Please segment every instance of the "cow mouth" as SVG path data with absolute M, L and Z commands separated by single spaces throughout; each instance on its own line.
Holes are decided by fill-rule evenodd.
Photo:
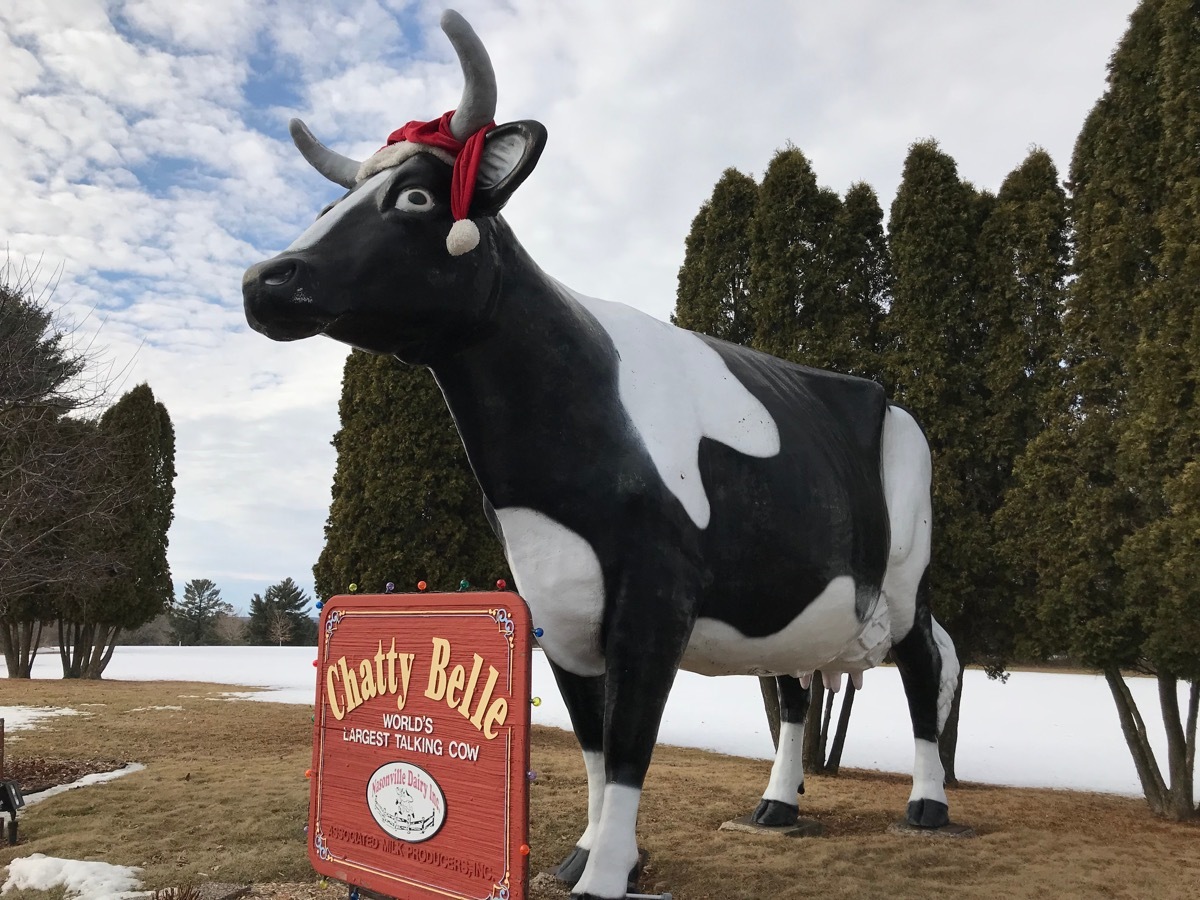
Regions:
M 322 334 L 338 321 L 338 316 L 312 313 L 299 314 L 294 309 L 286 313 L 268 317 L 256 315 L 247 304 L 246 313 L 247 322 L 252 329 L 276 341 L 295 341 Z
M 327 322 L 299 321 L 281 323 L 252 325 L 257 331 L 274 340 L 285 342 L 303 339 L 324 333 L 331 323 Z

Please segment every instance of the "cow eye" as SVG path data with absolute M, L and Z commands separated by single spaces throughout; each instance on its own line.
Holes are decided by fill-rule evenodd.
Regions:
M 424 212 L 430 210 L 434 205 L 432 197 L 428 191 L 418 188 L 404 188 L 398 195 L 395 202 L 395 208 L 402 211 Z

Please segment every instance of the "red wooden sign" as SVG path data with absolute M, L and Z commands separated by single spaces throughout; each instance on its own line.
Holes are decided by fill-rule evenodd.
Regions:
M 345 595 L 332 598 L 322 607 L 309 824 L 309 857 L 318 873 L 401 900 L 432 898 L 464 900 L 525 900 L 527 873 L 531 620 L 524 601 L 514 593 Z

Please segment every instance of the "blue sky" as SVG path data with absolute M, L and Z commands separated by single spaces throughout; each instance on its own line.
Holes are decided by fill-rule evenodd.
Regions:
M 360 159 L 401 123 L 434 117 L 454 105 L 461 89 L 459 70 L 437 24 L 443 6 L 403 0 L 55 0 L 0 5 L 0 233 L 12 261 L 39 265 L 43 280 L 59 279 L 55 298 L 115 375 L 115 392 L 146 380 L 170 410 L 178 434 L 177 497 L 169 560 L 176 583 L 210 577 L 236 607 L 286 576 L 309 588 L 327 513 L 344 348 L 324 339 L 278 345 L 248 331 L 241 310 L 241 271 L 287 245 L 338 191 L 305 165 L 285 135 L 287 118 L 298 114 L 326 144 Z M 491 52 L 499 84 L 498 120 L 536 118 L 548 125 L 550 140 L 539 167 L 505 211 L 524 244 L 546 270 L 584 294 L 627 302 L 664 319 L 670 314 L 687 226 L 726 166 L 760 176 L 774 151 L 791 141 L 810 157 L 821 181 L 841 192 L 860 179 L 872 185 L 888 208 L 910 143 L 936 137 L 968 180 L 993 191 L 1034 145 L 1048 149 L 1064 175 L 1080 124 L 1102 90 L 1105 67 L 1135 0 L 840 0 L 759 0 L 751 5 L 709 0 L 571 2 L 564 0 L 459 3 Z

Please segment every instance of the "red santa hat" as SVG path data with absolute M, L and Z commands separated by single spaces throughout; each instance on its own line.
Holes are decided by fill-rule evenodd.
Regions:
M 384 169 L 396 166 L 417 152 L 429 152 L 451 165 L 453 170 L 451 186 L 451 211 L 454 221 L 446 242 L 450 255 L 459 256 L 475 248 L 480 240 L 479 229 L 469 217 L 478 172 L 483 156 L 485 134 L 495 127 L 494 121 L 478 129 L 463 141 L 459 141 L 451 132 L 450 126 L 453 110 L 430 122 L 412 121 L 391 133 L 385 146 L 365 161 L 359 169 L 356 179 L 359 183 Z

